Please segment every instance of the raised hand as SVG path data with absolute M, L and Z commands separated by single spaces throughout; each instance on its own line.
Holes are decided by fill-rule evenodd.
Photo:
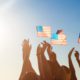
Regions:
M 49 65 L 47 60 L 44 54 L 47 47 L 46 41 L 45 41 L 41 43 L 41 46 L 40 43 L 37 49 L 37 52 L 38 64 L 39 69 L 41 78 L 41 80 L 53 80 L 52 77 L 52 75 L 50 65 Z
M 68 58 L 69 62 L 69 66 L 71 73 L 71 80 L 77 80 L 76 74 L 74 66 L 72 62 L 71 56 L 73 51 L 74 51 L 74 48 L 72 48 L 69 53 Z
M 52 52 L 52 47 L 49 43 L 45 42 L 47 46 L 47 52 L 50 53 Z
M 40 55 L 41 53 L 42 47 L 41 49 L 40 43 L 37 48 L 37 55 Z
M 45 40 L 43 43 L 42 41 L 42 43 L 38 45 L 37 50 L 37 55 L 44 54 L 45 51 L 47 47 L 46 42 Z
M 29 40 L 26 40 L 26 38 L 23 42 L 22 46 L 23 52 L 23 64 L 21 73 L 20 78 L 19 80 L 24 80 L 23 77 L 27 74 L 31 72 L 32 73 L 36 74 L 34 69 L 33 68 L 31 63 L 29 59 L 31 49 L 31 45 L 29 44 Z
M 47 42 L 45 40 L 42 44 L 41 42 L 42 46 L 42 52 L 44 53 L 47 47 L 47 43 L 46 45 Z
M 72 48 L 69 53 L 68 57 L 71 57 L 72 53 L 73 52 L 75 48 Z
M 79 52 L 77 51 L 75 51 L 75 56 L 77 61 L 79 65 L 80 68 L 80 63 L 79 56 Z
M 23 48 L 23 60 L 25 60 L 27 58 L 28 59 L 30 55 L 31 47 L 30 43 L 29 45 L 29 40 L 24 39 L 22 46 Z
M 52 51 L 52 47 L 51 44 L 47 43 L 49 42 L 44 41 L 44 45 L 47 49 L 48 55 L 51 62 L 54 62 L 56 60 L 56 56 L 55 52 Z

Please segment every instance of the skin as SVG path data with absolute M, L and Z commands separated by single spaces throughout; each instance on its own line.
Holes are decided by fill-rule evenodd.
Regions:
M 47 50 L 51 64 L 52 74 L 55 75 L 55 80 L 70 80 L 70 76 L 71 74 L 70 69 L 65 66 L 60 66 L 57 60 L 56 53 L 52 51 L 52 48 L 50 44 L 46 42 L 45 42 L 48 47 Z
M 78 63 L 78 64 L 80 68 L 80 63 L 79 56 L 79 52 L 77 51 L 75 51 L 75 57 Z
M 52 80 L 52 79 L 51 75 L 52 77 L 50 66 L 49 66 L 45 56 L 44 53 L 46 49 L 46 47 L 44 43 L 41 43 L 43 47 L 42 48 L 39 44 L 37 48 L 37 53 L 38 65 L 41 78 L 41 80 Z
M 24 40 L 23 43 L 22 47 L 23 53 L 23 64 L 21 74 L 19 80 L 77 80 L 74 67 L 71 59 L 72 53 L 74 50 L 74 48 L 71 49 L 68 56 L 69 66 L 69 68 L 67 68 L 67 67 L 63 65 L 64 66 L 60 66 L 60 65 L 57 60 L 56 53 L 52 51 L 52 48 L 50 44 L 45 41 L 41 43 L 41 45 L 39 44 L 37 48 L 37 54 L 38 64 L 40 75 L 41 76 L 38 76 L 32 67 L 29 57 L 30 57 L 31 47 L 30 43 L 29 45 L 29 40 Z M 49 60 L 47 60 L 45 56 L 45 53 L 46 49 L 49 57 Z M 80 59 L 79 58 L 79 56 L 77 52 L 75 54 L 76 60 Z M 42 44 L 42 48 L 41 46 Z
M 69 62 L 69 66 L 71 73 L 71 80 L 77 80 L 75 69 L 74 67 L 71 59 L 72 53 L 74 50 L 74 49 L 73 47 L 69 53 L 68 58 Z
M 52 51 L 52 49 L 51 45 L 44 41 L 43 44 L 42 42 L 43 47 L 40 47 L 40 44 L 38 47 L 37 52 L 38 50 L 37 55 L 39 68 L 40 74 L 42 79 L 41 80 L 70 80 L 70 70 L 65 66 L 60 66 L 56 58 L 56 54 Z M 48 55 L 50 60 L 47 60 L 44 54 L 46 49 L 47 49 Z M 48 77 L 46 76 L 48 75 Z M 49 77 L 49 79 L 47 78 Z M 50 74 L 48 74 L 48 73 L 49 73 Z M 52 79 L 50 79 L 50 78 L 51 78 Z
M 23 64 L 21 74 L 19 80 L 23 80 L 23 78 L 27 73 L 31 72 L 35 74 L 36 74 L 33 68 L 32 67 L 31 63 L 29 59 L 31 50 L 31 45 L 29 44 L 29 40 L 24 40 L 23 43 L 22 47 L 23 55 Z

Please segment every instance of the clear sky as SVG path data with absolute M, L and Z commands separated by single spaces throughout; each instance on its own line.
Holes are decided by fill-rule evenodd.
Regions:
M 0 80 L 18 80 L 21 71 L 22 65 L 22 42 L 25 38 L 27 39 L 29 38 L 32 45 L 32 50 L 30 58 L 32 64 L 35 71 L 39 74 L 37 65 L 36 50 L 37 45 L 42 41 L 45 40 L 49 42 L 50 42 L 50 39 L 46 38 L 38 38 L 36 34 L 36 25 L 47 25 L 52 27 L 52 30 L 54 34 L 57 30 L 58 29 L 63 29 L 65 34 L 66 34 L 67 38 L 67 42 L 68 42 L 67 46 L 53 46 L 53 50 L 57 53 L 57 58 L 60 64 L 68 66 L 68 54 L 69 50 L 73 47 L 80 52 L 80 44 L 77 43 L 77 41 L 80 31 L 80 0 L 0 0 L 0 76 Z M 72 57 L 73 63 L 75 67 L 76 71 L 76 73 L 78 80 L 80 80 L 80 69 L 75 59 L 74 54 Z

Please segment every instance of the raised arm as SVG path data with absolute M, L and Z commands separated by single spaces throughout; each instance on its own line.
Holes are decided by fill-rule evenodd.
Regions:
M 44 69 L 43 56 L 42 57 L 43 53 L 41 46 L 40 47 L 40 43 L 37 48 L 37 53 L 38 65 L 39 70 L 41 78 L 43 80 L 45 79 L 45 74 Z M 45 61 L 45 56 L 44 59 Z
M 27 73 L 32 72 L 36 73 L 35 72 L 32 67 L 31 63 L 29 59 L 31 49 L 31 45 L 29 44 L 29 40 L 24 40 L 23 43 L 22 47 L 23 53 L 23 64 L 21 74 L 19 80 L 22 80 L 23 76 Z
M 52 46 L 48 43 L 45 41 L 45 43 L 47 46 L 47 50 L 50 61 L 53 62 L 56 60 L 56 56 L 55 52 L 52 51 Z
M 38 63 L 39 70 L 41 78 L 41 80 L 53 80 L 51 79 L 52 77 L 51 70 L 47 60 L 44 54 L 47 47 L 45 43 L 43 41 L 42 46 L 41 48 L 40 44 L 37 49 L 37 53 Z
M 68 55 L 69 65 L 70 69 L 74 72 L 75 72 L 73 64 L 71 59 L 72 53 L 74 49 L 75 48 L 72 48 L 69 53 Z
M 74 49 L 73 47 L 69 53 L 68 58 L 69 62 L 69 66 L 71 73 L 71 80 L 77 80 L 75 70 L 71 59 L 72 53 L 74 50 Z
M 78 64 L 80 68 L 80 63 L 79 56 L 79 52 L 77 51 L 75 51 L 75 57 L 78 63 Z

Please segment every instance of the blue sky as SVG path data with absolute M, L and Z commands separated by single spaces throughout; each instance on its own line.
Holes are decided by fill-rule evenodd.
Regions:
M 22 46 L 21 46 L 23 39 L 28 38 L 29 38 L 32 45 L 32 50 L 30 59 L 32 63 L 33 67 L 39 75 L 37 64 L 36 51 L 37 44 L 38 45 L 41 41 L 45 40 L 49 42 L 50 42 L 50 39 L 46 38 L 38 38 L 36 32 L 36 25 L 44 25 L 51 26 L 52 28 L 53 33 L 54 33 L 59 29 L 63 29 L 65 34 L 66 34 L 67 38 L 67 40 L 68 44 L 66 46 L 62 46 L 58 45 L 57 46 L 53 46 L 53 50 L 56 52 L 58 61 L 59 61 L 60 65 L 64 65 L 68 66 L 68 58 L 67 58 L 69 50 L 73 47 L 75 47 L 80 53 L 80 44 L 77 43 L 77 41 L 80 31 L 80 0 L 1 0 L 0 3 L 0 38 L 1 36 L 0 43 L 0 63 L 0 73 L 2 76 L 0 76 L 0 80 L 18 80 L 21 71 L 22 65 Z M 76 69 L 76 74 L 78 78 L 78 80 L 80 80 L 80 70 L 73 54 L 72 57 L 73 62 Z M 4 75 L 5 75 L 7 76 L 4 77 Z

